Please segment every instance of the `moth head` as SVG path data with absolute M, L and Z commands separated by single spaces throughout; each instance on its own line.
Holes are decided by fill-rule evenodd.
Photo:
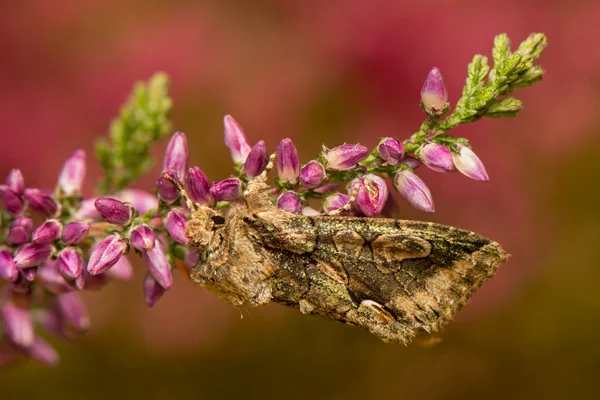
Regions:
M 225 219 L 223 215 L 217 211 L 205 205 L 201 205 L 192 215 L 191 219 L 187 222 L 186 235 L 199 249 L 203 250 L 212 242 L 213 238 L 225 225 Z

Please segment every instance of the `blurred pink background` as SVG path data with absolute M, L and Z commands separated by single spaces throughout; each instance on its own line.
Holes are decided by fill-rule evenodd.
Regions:
M 595 251 L 600 223 L 598 205 L 600 109 L 600 52 L 594 40 L 600 33 L 600 1 L 505 1 L 497 3 L 468 0 L 403 2 L 395 0 L 261 1 L 228 0 L 116 1 L 41 0 L 0 4 L 0 177 L 16 166 L 22 170 L 29 187 L 52 187 L 62 163 L 77 147 L 87 150 L 91 166 L 86 191 L 90 196 L 100 171 L 92 156 L 94 139 L 104 134 L 135 81 L 144 80 L 160 69 L 172 79 L 173 127 L 188 134 L 191 160 L 216 181 L 230 175 L 231 162 L 222 141 L 222 117 L 229 112 L 240 122 L 252 143 L 264 138 L 271 151 L 284 136 L 294 139 L 304 163 L 318 154 L 322 143 L 330 146 L 355 141 L 373 147 L 380 136 L 408 137 L 424 119 L 418 104 L 421 84 L 432 66 L 441 68 L 453 103 L 459 98 L 469 61 L 476 52 L 490 55 L 494 35 L 506 31 L 516 47 L 531 32 L 545 32 L 550 42 L 539 63 L 548 71 L 542 83 L 514 93 L 525 105 L 516 119 L 485 120 L 455 129 L 451 134 L 468 137 L 492 179 L 485 185 L 456 174 L 444 175 L 422 169 L 419 173 L 433 191 L 437 213 L 425 216 L 399 198 L 401 218 L 430 220 L 472 230 L 498 240 L 513 256 L 443 334 L 443 342 L 431 348 L 386 345 L 362 331 L 274 305 L 259 309 L 235 310 L 180 276 L 173 288 L 151 311 L 145 308 L 141 291 L 142 265 L 134 282 L 118 282 L 86 297 L 94 325 L 78 343 L 55 343 L 63 358 L 55 370 L 28 363 L 0 373 L 1 398 L 51 398 L 76 399 L 187 396 L 198 398 L 412 398 L 583 398 L 596 391 L 593 380 L 600 373 L 599 266 Z M 159 171 L 155 170 L 135 186 L 150 190 Z M 166 140 L 154 150 L 161 158 Z

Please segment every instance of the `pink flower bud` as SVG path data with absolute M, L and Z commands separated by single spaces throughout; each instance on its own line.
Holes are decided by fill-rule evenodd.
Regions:
M 104 239 L 95 247 L 90 256 L 87 267 L 87 271 L 92 275 L 97 275 L 106 271 L 116 264 L 117 262 L 125 252 L 127 248 L 127 243 L 117 234 L 113 234 Z
M 404 156 L 404 147 L 403 143 L 396 139 L 387 137 L 389 138 L 381 138 L 377 148 L 379 157 L 385 161 L 389 165 L 397 165 Z
M 59 205 L 50 194 L 47 194 L 38 189 L 33 189 L 29 188 L 24 190 L 24 195 L 30 206 L 35 210 L 47 217 L 52 217 L 56 216 L 59 210 Z
M 239 164 L 244 164 L 251 150 L 244 133 L 242 129 L 235 119 L 229 115 L 224 116 L 224 128 L 225 144 L 229 150 L 234 163 Z
M 434 212 L 435 209 L 432 197 L 428 187 L 426 185 L 419 177 L 410 170 L 407 169 L 398 171 L 394 177 L 393 181 L 396 188 L 404 198 L 408 200 L 411 205 L 420 210 L 426 212 Z
M 291 191 L 285 191 L 278 197 L 277 202 L 277 207 L 282 210 L 292 213 L 299 214 L 302 212 L 302 205 L 298 196 L 295 192 Z
M 32 359 L 45 365 L 52 366 L 56 366 L 59 361 L 59 357 L 57 353 L 45 340 L 38 336 L 36 336 L 33 345 L 29 347 L 26 351 L 27 355 Z
M 77 150 L 65 163 L 60 173 L 58 181 L 58 185 L 66 196 L 71 196 L 80 193 L 81 191 L 86 172 L 86 155 L 84 150 Z
M 73 288 L 58 271 L 58 262 L 53 260 L 48 260 L 37 268 L 36 282 L 39 282 L 42 287 L 55 294 L 71 291 L 73 290 Z
M 346 194 L 340 193 L 336 193 L 329 196 L 324 200 L 323 204 L 323 208 L 326 213 L 330 213 L 344 207 L 349 202 L 349 198 Z M 339 215 L 348 215 L 348 211 L 344 211 Z
M 294 184 L 298 181 L 300 169 L 297 150 L 290 138 L 286 138 L 279 143 L 276 149 L 276 164 L 278 172 L 278 175 L 280 182 Z
M 452 153 L 452 158 L 455 166 L 460 172 L 468 177 L 479 181 L 486 182 L 489 180 L 488 174 L 482 162 L 469 147 L 460 144 L 456 146 L 456 153 Z
M 33 323 L 29 311 L 16 305 L 11 302 L 7 302 L 2 308 L 2 318 L 5 334 L 13 343 L 22 348 L 27 348 L 33 345 L 34 341 L 34 332 Z
M 154 278 L 150 272 L 148 272 L 145 277 L 143 285 L 145 301 L 148 307 L 152 307 L 162 296 L 165 292 L 165 290 Z
M 312 189 L 317 187 L 321 184 L 324 179 L 326 174 L 325 169 L 322 164 L 314 160 L 312 160 L 303 166 L 300 171 L 300 180 L 304 188 L 308 189 Z
M 218 201 L 233 201 L 239 198 L 241 194 L 242 182 L 240 179 L 232 177 L 223 180 L 216 183 L 211 186 L 210 191 L 211 195 Z
M 424 83 L 421 93 L 421 98 L 424 108 L 430 114 L 435 114 L 440 112 L 445 107 L 448 100 L 448 94 L 441 72 L 437 67 L 433 67 L 429 73 Z
M 57 261 L 58 272 L 67 280 L 74 280 L 80 276 L 83 272 L 84 268 L 84 262 L 82 258 L 74 248 L 69 247 L 64 249 L 58 254 Z
M 261 140 L 253 146 L 249 153 L 244 165 L 243 170 L 247 177 L 251 179 L 259 175 L 265 168 L 268 163 L 268 157 L 265 142 Z
M 126 256 L 122 256 L 113 267 L 109 269 L 106 273 L 106 275 L 112 278 L 117 279 L 124 281 L 130 281 L 133 277 L 133 268 L 131 264 Z
M 6 181 L 6 185 L 18 195 L 23 195 L 25 187 L 23 175 L 19 169 L 12 169 L 9 173 Z
M 137 226 L 130 231 L 130 242 L 132 246 L 136 249 L 140 251 L 146 251 L 154 247 L 156 238 L 154 230 L 149 226 L 145 224 Z
M 406 156 L 408 157 L 404 157 L 401 161 L 401 164 L 403 164 L 407 166 L 412 170 L 414 170 L 421 166 L 421 162 L 418 160 L 412 157 Z
M 0 249 L 0 279 L 12 282 L 16 281 L 19 275 L 19 271 L 16 265 L 13 260 L 13 256 L 11 252 L 5 249 Z
M 185 186 L 187 194 L 193 202 L 201 204 L 214 205 L 214 199 L 210 192 L 210 183 L 207 177 L 199 167 L 196 166 L 189 169 L 185 179 Z
M 124 225 L 128 224 L 131 220 L 132 216 L 132 207 L 116 199 L 108 197 L 100 197 L 95 202 L 96 209 L 100 215 L 105 221 L 113 224 Z
M 82 241 L 87 235 L 89 230 L 89 225 L 83 222 L 75 221 L 69 223 L 65 226 L 63 230 L 61 239 L 65 244 L 70 245 L 75 245 Z
M 421 147 L 417 152 L 420 159 L 431 169 L 437 172 L 449 172 L 454 170 L 454 166 L 451 151 L 445 145 L 434 143 L 428 143 Z
M 159 198 L 165 202 L 169 204 L 175 201 L 179 196 L 179 190 L 167 179 L 161 175 L 158 179 L 156 184 Z M 175 173 L 171 172 L 167 172 L 170 176 L 176 179 Z
M 147 192 L 143 190 L 135 189 L 127 189 L 119 192 L 115 194 L 115 197 L 122 202 L 131 204 L 134 209 L 138 211 L 141 215 L 145 214 L 149 211 L 158 208 L 158 198 L 152 194 Z
M 6 185 L 0 185 L 0 203 L 5 207 L 7 211 L 13 214 L 19 214 L 24 208 L 24 204 L 23 200 L 21 196 Z
M 61 233 L 62 229 L 62 225 L 59 221 L 51 219 L 46 221 L 39 226 L 33 233 L 32 237 L 34 242 L 42 244 L 49 244 L 58 239 Z
M 29 218 L 25 217 L 17 217 L 11 224 L 9 228 L 7 240 L 12 244 L 19 245 L 29 242 L 34 226 L 33 220 Z
M 358 190 L 355 203 L 356 207 L 367 217 L 372 217 L 380 213 L 383 209 L 388 198 L 388 190 L 385 180 L 377 175 L 373 174 L 368 174 L 360 178 L 357 178 L 350 183 L 349 193 L 353 193 L 358 185 Z
M 74 292 L 59 294 L 56 298 L 59 311 L 63 321 L 69 326 L 79 332 L 87 330 L 90 325 L 90 319 L 86 308 L 78 293 Z
M 326 156 L 327 163 L 326 168 L 332 170 L 345 170 L 353 168 L 357 164 L 368 155 L 368 149 L 364 146 L 357 144 L 343 144 L 345 145 L 338 146 L 328 151 L 325 156 Z
M 37 267 L 33 267 L 29 268 L 23 269 L 20 272 L 21 275 L 26 281 L 31 282 L 35 280 L 36 279 L 37 271 Z
M 82 201 L 79 208 L 75 214 L 75 218 L 79 220 L 83 220 L 90 221 L 99 220 L 100 217 L 96 209 L 94 204 L 97 198 L 90 198 Z
M 51 256 L 52 251 L 52 247 L 48 244 L 33 243 L 29 243 L 18 249 L 14 258 L 15 264 L 21 269 L 33 267 L 39 265 Z
M 159 241 L 157 241 L 155 247 L 144 253 L 144 258 L 147 264 L 149 272 L 159 285 L 166 290 L 170 289 L 172 285 L 172 272 L 167 258 Z
M 176 132 L 171 138 L 167 146 L 163 162 L 163 172 L 171 171 L 175 171 L 179 179 L 183 181 L 187 169 L 188 149 L 186 135 L 180 132 Z
M 180 210 L 176 209 L 172 209 L 167 215 L 165 221 L 165 226 L 170 236 L 176 241 L 183 244 L 187 244 L 189 240 L 185 235 L 186 226 L 187 222 L 187 218 L 185 214 Z

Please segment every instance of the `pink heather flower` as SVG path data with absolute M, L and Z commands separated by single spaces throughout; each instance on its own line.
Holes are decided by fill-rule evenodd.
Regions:
M 27 188 L 24 192 L 24 195 L 30 206 L 32 208 L 47 217 L 53 217 L 58 214 L 59 209 L 59 205 L 50 194 L 47 194 L 42 191 L 38 189 Z
M 52 247 L 48 244 L 33 243 L 29 243 L 18 249 L 14 258 L 14 262 L 20 269 L 33 267 L 39 265 L 47 259 L 49 258 L 52 252 Z
M 424 83 L 421 93 L 421 100 L 426 111 L 430 114 L 435 114 L 440 112 L 445 107 L 448 100 L 448 94 L 441 72 L 437 67 L 433 67 L 429 73 Z
M 154 278 L 149 271 L 145 276 L 143 285 L 145 301 L 148 307 L 152 307 L 162 296 L 165 292 L 165 290 Z
M 312 160 L 303 166 L 300 171 L 300 180 L 304 188 L 308 189 L 312 189 L 318 187 L 322 182 L 325 178 L 326 174 L 325 169 L 322 164 L 314 160 Z
M 231 177 L 218 182 L 212 185 L 210 189 L 210 194 L 214 197 L 216 201 L 234 201 L 240 197 L 242 189 L 242 182 L 239 178 Z
M 187 218 L 185 214 L 180 210 L 176 209 L 172 209 L 167 215 L 165 219 L 165 226 L 170 236 L 177 242 L 181 243 L 185 245 L 189 242 L 189 239 L 185 236 L 185 232 L 187 223 Z
M 79 220 L 84 220 L 88 221 L 92 220 L 99 220 L 100 217 L 95 207 L 95 202 L 97 198 L 90 198 L 82 201 L 78 210 L 75 214 L 75 218 Z
M 58 272 L 66 279 L 70 280 L 74 280 L 80 276 L 83 272 L 84 268 L 84 262 L 82 258 L 78 253 L 75 248 L 67 247 L 61 251 L 58 255 L 57 260 Z
M 61 233 L 62 229 L 62 225 L 59 221 L 51 219 L 52 220 L 47 220 L 38 227 L 33 233 L 32 237 L 34 242 L 42 244 L 49 244 L 58 239 Z
M 27 348 L 33 345 L 34 341 L 34 332 L 33 323 L 29 311 L 11 302 L 6 302 L 2 308 L 2 318 L 5 334 L 13 343 L 22 348 Z
M 451 151 L 445 145 L 434 143 L 427 143 L 418 150 L 418 155 L 425 165 L 426 165 L 431 169 L 437 172 L 449 172 L 454 170 L 454 166 Z
M 19 271 L 16 265 L 13 260 L 13 256 L 11 252 L 5 249 L 0 249 L 0 279 L 5 280 L 11 282 L 15 282 L 19 275 Z
M 377 149 L 379 157 L 385 161 L 389 165 L 396 165 L 403 159 L 404 155 L 404 147 L 403 143 L 398 140 L 394 138 L 387 137 L 380 139 Z
M 401 170 L 396 173 L 393 181 L 396 188 L 404 198 L 408 200 L 411 205 L 420 210 L 426 212 L 434 212 L 435 209 L 432 197 L 428 187 L 426 185 L 419 177 L 410 170 Z
M 82 150 L 77 150 L 65 163 L 60 173 L 58 181 L 58 185 L 66 196 L 71 196 L 80 193 L 86 172 L 86 153 Z
M 128 224 L 131 220 L 133 213 L 132 207 L 116 199 L 108 197 L 101 197 L 95 200 L 95 205 L 96 209 L 100 215 L 105 221 L 113 224 L 124 225 Z
M 295 192 L 291 191 L 285 191 L 278 197 L 277 202 L 277 207 L 282 210 L 288 212 L 297 214 L 301 214 L 302 210 L 302 205 L 298 196 Z
M 452 157 L 454 164 L 458 170 L 466 176 L 473 179 L 484 182 L 488 182 L 489 178 L 486 169 L 481 161 L 469 147 L 460 144 L 456 146 L 456 153 L 452 153 Z
M 251 150 L 244 133 L 242 129 L 235 119 L 229 115 L 224 116 L 224 136 L 225 144 L 229 150 L 234 163 L 241 165 L 244 164 Z
M 268 163 L 268 156 L 266 147 L 265 142 L 261 140 L 253 146 L 247 157 L 244 165 L 243 170 L 247 177 L 251 179 L 259 175 L 265 168 Z
M 116 264 L 121 257 L 125 252 L 127 248 L 127 243 L 117 234 L 113 234 L 104 239 L 95 247 L 90 256 L 87 267 L 87 271 L 92 275 L 97 275 L 106 271 Z
M 325 213 L 330 213 L 339 209 L 345 206 L 349 202 L 349 198 L 346 194 L 340 193 L 336 193 L 329 196 L 324 200 L 323 207 Z M 348 215 L 348 211 L 344 211 L 339 215 Z
M 154 230 L 149 226 L 145 224 L 142 224 L 137 226 L 130 231 L 130 242 L 132 246 L 136 249 L 140 251 L 146 251 L 154 247 L 155 243 L 156 237 Z
M 158 179 L 156 183 L 158 195 L 161 200 L 169 204 L 175 201 L 179 196 L 179 190 L 167 179 L 161 175 Z M 167 172 L 172 178 L 177 179 L 175 172 Z
M 48 260 L 37 268 L 36 282 L 39 282 L 42 287 L 55 294 L 71 291 L 73 290 L 73 288 L 58 271 L 58 262 L 53 260 Z
M 421 166 L 421 162 L 418 160 L 412 157 L 406 156 L 408 157 L 404 157 L 401 161 L 401 164 L 405 165 L 409 167 L 409 169 L 414 170 Z
M 300 173 L 300 168 L 297 150 L 290 138 L 285 138 L 277 145 L 276 152 L 276 164 L 278 173 L 279 181 L 285 183 L 296 184 Z
M 58 308 L 64 322 L 69 326 L 77 331 L 84 331 L 88 329 L 90 325 L 90 319 L 86 308 L 78 293 L 74 292 L 60 294 L 56 297 Z
M 171 171 L 175 171 L 179 179 L 183 181 L 187 169 L 188 151 L 187 139 L 185 134 L 177 131 L 171 138 L 168 144 L 163 161 L 163 172 Z
M 67 224 L 63 229 L 62 236 L 61 238 L 62 242 L 68 245 L 75 245 L 82 241 L 87 235 L 89 230 L 89 225 L 83 222 L 74 221 Z
M 23 200 L 21 196 L 6 185 L 0 185 L 0 203 L 3 204 L 7 211 L 13 214 L 19 214 L 24 208 L 24 204 Z
M 115 197 L 122 202 L 131 204 L 134 209 L 138 211 L 140 215 L 144 215 L 151 210 L 158 208 L 158 198 L 154 195 L 143 190 L 135 189 L 127 189 L 119 192 L 115 194 Z
M 25 187 L 23 175 L 19 169 L 12 169 L 7 176 L 6 185 L 8 187 L 14 192 L 19 195 L 23 194 Z
M 45 340 L 38 336 L 36 336 L 33 345 L 27 348 L 26 352 L 29 357 L 34 360 L 48 366 L 53 366 L 57 365 L 59 361 L 59 357 L 57 353 Z
M 33 220 L 29 218 L 25 217 L 17 217 L 10 225 L 7 238 L 9 243 L 17 245 L 25 244 L 30 240 L 34 225 Z
M 357 144 L 343 144 L 345 145 L 338 146 L 328 151 L 325 156 L 327 161 L 326 169 L 335 170 L 347 170 L 352 168 L 368 155 L 368 149 L 364 146 Z
M 194 203 L 212 205 L 214 204 L 214 199 L 210 192 L 210 183 L 207 177 L 199 167 L 195 166 L 187 170 L 188 172 L 185 178 L 185 188 L 188 195 Z
M 133 268 L 131 264 L 126 256 L 122 256 L 113 267 L 110 268 L 105 274 L 112 278 L 117 279 L 124 281 L 130 281 L 133 277 Z
M 159 241 L 157 241 L 155 246 L 143 254 L 147 264 L 149 272 L 159 285 L 166 290 L 170 289 L 172 285 L 172 272 L 167 258 Z
M 386 183 L 384 179 L 374 174 L 368 174 L 360 178 L 356 178 L 350 185 L 349 191 L 350 195 L 358 185 L 358 191 L 356 197 L 355 205 L 366 217 L 372 217 L 380 213 L 383 209 L 388 198 L 388 191 Z
M 37 267 L 31 267 L 33 268 L 28 268 L 20 270 L 20 273 L 23 278 L 27 281 L 31 282 L 35 280 L 36 279 L 37 271 Z

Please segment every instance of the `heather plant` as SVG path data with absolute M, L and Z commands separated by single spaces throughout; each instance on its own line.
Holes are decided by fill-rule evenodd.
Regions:
M 58 355 L 44 338 L 47 334 L 69 340 L 88 328 L 91 322 L 78 291 L 100 288 L 113 279 L 130 279 L 134 272 L 127 255 L 143 257 L 147 268 L 142 288 L 146 303 L 151 308 L 172 286 L 176 263 L 192 268 L 198 257 L 188 245 L 186 226 L 195 203 L 222 209 L 241 201 L 247 184 L 271 166 L 277 172 L 269 197 L 279 209 L 296 214 L 375 217 L 390 215 L 390 195 L 387 180 L 414 207 L 425 212 L 435 212 L 432 193 L 415 171 L 421 165 L 441 173 L 459 172 L 472 179 L 484 182 L 489 178 L 484 166 L 465 138 L 447 134 L 451 129 L 487 117 L 513 117 L 523 108 L 520 100 L 508 96 L 516 88 L 529 86 L 541 80 L 544 71 L 534 63 L 547 44 L 543 34 L 531 34 L 513 53 L 508 37 L 503 34 L 496 37 L 492 53 L 493 67 L 488 66 L 488 57 L 476 55 L 470 64 L 462 96 L 452 110 L 440 69 L 433 68 L 426 77 L 421 93 L 421 107 L 426 116 L 418 131 L 403 140 L 393 137 L 380 138 L 374 148 L 345 143 L 330 149 L 324 147 L 317 156 L 303 164 L 291 139 L 281 139 L 270 156 L 267 144 L 261 140 L 251 146 L 239 123 L 229 115 L 224 118 L 224 140 L 233 160 L 233 175 L 213 183 L 198 166 L 189 167 L 186 134 L 175 132 L 168 143 L 154 193 L 131 188 L 132 183 L 152 167 L 150 147 L 170 132 L 169 114 L 172 104 L 168 90 L 168 78 L 158 73 L 146 83 L 136 85 L 133 93 L 111 125 L 108 138 L 97 143 L 96 154 L 104 171 L 97 197 L 83 198 L 81 189 L 86 173 L 86 154 L 79 149 L 65 162 L 53 192 L 28 187 L 19 169 L 10 170 L 5 185 L 0 185 L 1 216 L 0 237 L 0 367 L 25 356 L 51 366 L 58 362 Z

